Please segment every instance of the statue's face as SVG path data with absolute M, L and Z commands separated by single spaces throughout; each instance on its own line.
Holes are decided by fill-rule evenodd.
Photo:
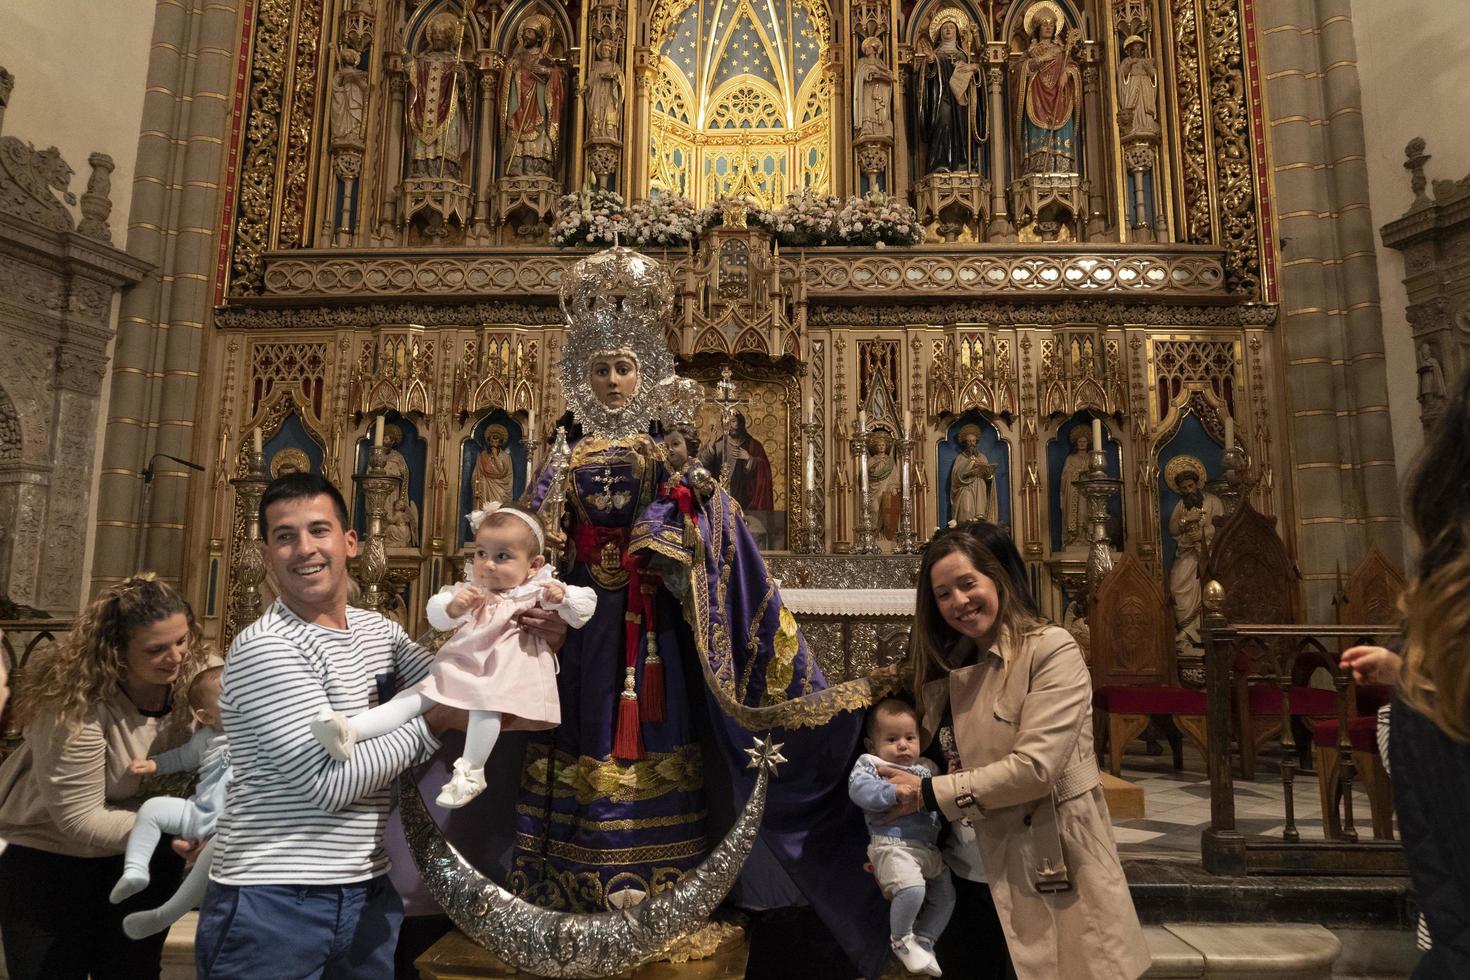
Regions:
M 1198 481 L 1191 475 L 1182 475 L 1178 480 L 1178 485 L 1180 496 L 1192 495 L 1198 491 Z
M 502 447 L 505 442 L 497 431 L 496 433 L 487 434 L 486 441 L 488 446 L 493 449 L 498 449 Z
M 1143 57 L 1145 53 L 1144 46 L 1141 42 L 1136 41 L 1127 46 L 1127 53 L 1130 57 L 1139 58 Z
M 1052 40 L 1056 34 L 1056 24 L 1051 18 L 1045 18 L 1038 21 L 1038 36 L 1041 40 L 1048 41 Z
M 881 455 L 887 454 L 891 443 L 890 437 L 886 433 L 880 432 L 875 432 L 870 438 L 870 445 L 872 452 Z
M 1090 435 L 1085 431 L 1079 431 L 1073 434 L 1072 439 L 1074 450 L 1079 451 L 1086 451 L 1090 440 Z
M 955 42 L 958 36 L 958 27 L 951 21 L 946 21 L 940 26 L 939 36 L 942 43 L 951 44 Z
M 595 396 L 609 410 L 620 410 L 629 404 L 638 391 L 640 380 L 638 361 L 629 353 L 619 352 L 594 358 L 589 369 L 589 381 Z
M 540 48 L 542 39 L 540 33 L 537 29 L 530 27 L 525 27 L 521 33 L 522 46 L 528 49 L 535 48 Z
M 969 433 L 962 437 L 961 444 L 963 451 L 967 453 L 973 453 L 977 450 L 978 442 L 978 436 L 972 433 Z
M 596 48 L 596 53 L 598 58 L 604 60 L 611 60 L 613 53 L 613 47 L 610 41 L 603 40 L 599 42 Z

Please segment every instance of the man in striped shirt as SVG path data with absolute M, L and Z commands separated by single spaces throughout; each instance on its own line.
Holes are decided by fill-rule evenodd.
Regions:
M 347 606 L 347 562 L 358 550 L 340 491 L 317 474 L 292 474 L 273 481 L 261 497 L 260 516 L 266 561 L 279 585 L 279 598 L 232 642 L 223 679 L 220 716 L 231 746 L 234 777 L 229 786 L 196 937 L 196 964 L 199 978 L 256 978 L 274 976 L 390 979 L 402 905 L 388 878 L 383 836 L 391 801 L 391 783 L 402 770 L 430 758 L 445 727 L 463 727 L 463 712 L 439 706 L 403 728 L 361 744 L 350 762 L 334 762 L 309 732 L 310 723 L 324 705 L 351 714 L 381 702 L 426 675 L 431 657 L 394 623 L 375 613 Z

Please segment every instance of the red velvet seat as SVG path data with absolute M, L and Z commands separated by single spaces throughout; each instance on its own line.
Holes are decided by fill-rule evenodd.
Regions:
M 1377 754 L 1378 748 L 1376 736 L 1377 722 L 1376 716 L 1363 716 L 1348 719 L 1348 736 L 1353 751 Z M 1311 727 L 1313 745 L 1321 748 L 1338 749 L 1339 727 L 1337 720 L 1327 720 L 1315 723 Z
M 1094 693 L 1093 705 L 1095 709 L 1121 714 L 1171 714 L 1204 715 L 1206 711 L 1206 698 L 1203 692 L 1177 687 L 1125 687 L 1111 686 L 1098 689 Z
M 1296 717 L 1319 717 L 1337 715 L 1337 696 L 1335 691 L 1303 686 L 1293 686 L 1290 690 L 1290 704 L 1291 714 Z M 1279 716 L 1281 709 L 1281 692 L 1278 687 L 1265 683 L 1249 684 L 1248 695 L 1248 706 L 1252 716 L 1269 715 Z

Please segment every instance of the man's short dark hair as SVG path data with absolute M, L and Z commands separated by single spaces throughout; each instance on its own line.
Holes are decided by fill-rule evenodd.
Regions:
M 267 538 L 269 530 L 266 518 L 268 507 L 276 502 L 306 499 L 324 495 L 330 498 L 341 528 L 345 531 L 349 529 L 349 514 L 344 498 L 336 486 L 320 474 L 314 472 L 306 473 L 284 474 L 271 481 L 262 495 L 258 510 L 261 538 Z

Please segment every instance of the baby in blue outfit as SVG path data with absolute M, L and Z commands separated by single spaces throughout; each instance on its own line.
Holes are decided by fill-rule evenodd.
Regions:
M 941 976 L 932 943 L 943 931 L 955 906 L 954 886 L 937 844 L 942 822 L 941 814 L 921 812 L 905 815 L 891 822 L 880 822 L 885 812 L 896 803 L 896 788 L 877 773 L 878 765 L 892 766 L 922 777 L 937 775 L 938 766 L 920 757 L 919 719 L 912 705 L 891 697 L 878 703 L 868 712 L 866 752 L 858 758 L 849 778 L 849 796 L 864 812 L 870 834 L 868 853 L 878 883 L 890 905 L 891 945 L 899 959 L 910 972 Z
M 191 682 L 188 693 L 191 710 L 198 727 L 188 743 L 146 760 L 133 760 L 128 770 L 138 776 L 193 771 L 199 773 L 195 791 L 191 798 L 155 797 L 144 802 L 137 813 L 125 853 L 123 874 L 111 893 L 111 902 L 118 903 L 144 889 L 149 881 L 149 862 L 163 832 L 191 841 L 211 836 L 224 806 L 226 787 L 231 775 L 226 738 L 220 724 L 219 707 L 222 666 L 203 669 Z M 212 842 L 199 857 L 174 896 L 158 908 L 125 916 L 123 930 L 135 940 L 166 928 L 198 904 L 207 888 Z

